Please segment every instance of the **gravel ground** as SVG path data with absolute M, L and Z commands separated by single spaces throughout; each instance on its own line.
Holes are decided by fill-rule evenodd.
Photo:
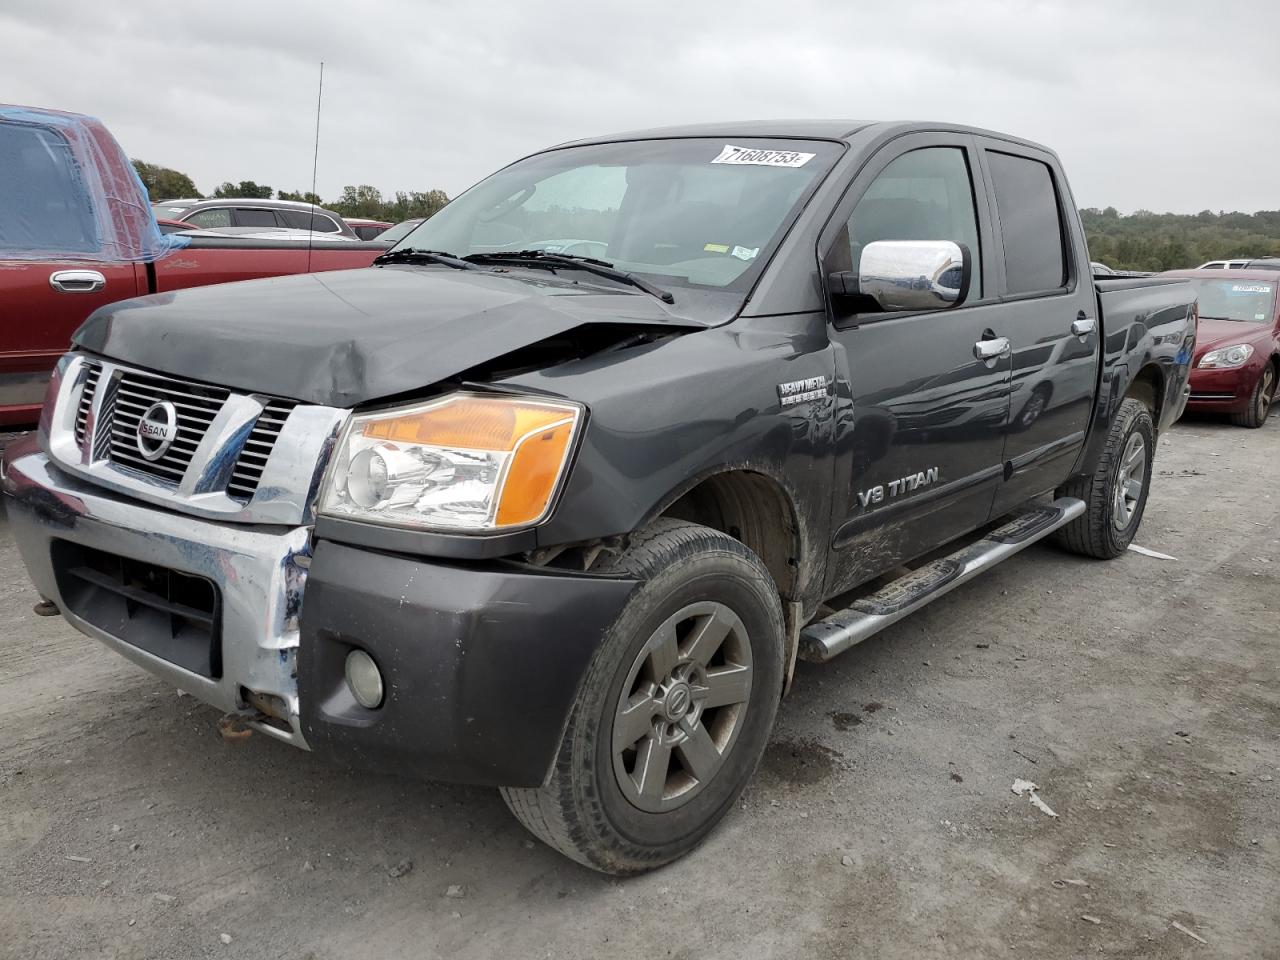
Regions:
M 39 619 L 7 526 L 0 519 L 0 957 L 184 958 L 597 957 L 618 952 L 666 958 L 759 957 L 1280 957 L 1280 486 L 1280 420 L 1257 432 L 1202 420 L 1179 424 L 1162 442 L 1151 504 L 1138 543 L 1179 558 L 1170 562 L 1130 553 L 1107 565 L 1039 546 L 824 667 L 802 665 L 763 766 L 738 809 L 699 852 L 660 872 L 627 882 L 597 876 L 530 842 L 492 791 L 341 772 L 259 736 L 231 746 L 215 734 L 216 713 L 165 686 L 53 619 Z M 1016 778 L 1034 781 L 1053 818 L 1010 790 Z

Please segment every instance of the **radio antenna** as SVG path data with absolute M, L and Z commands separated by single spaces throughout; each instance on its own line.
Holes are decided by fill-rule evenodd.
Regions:
M 321 108 L 323 89 L 324 62 L 320 61 L 320 67 L 316 114 L 313 159 L 313 175 L 311 185 L 311 215 L 309 219 L 308 246 L 308 271 L 310 268 L 311 252 L 312 248 L 317 205 L 315 201 L 317 184 L 319 141 Z

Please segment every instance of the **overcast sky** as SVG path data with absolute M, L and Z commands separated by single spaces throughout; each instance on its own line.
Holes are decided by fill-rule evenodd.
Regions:
M 1280 79 L 1274 28 L 1245 16 L 1221 18 L 1226 6 L 1197 0 L 1023 3 L 971 0 L 721 2 L 506 2 L 253 2 L 185 3 L 168 0 L 40 0 L 0 8 L 0 101 L 94 114 L 106 122 L 131 156 L 186 171 L 205 193 L 224 180 L 250 179 L 288 190 L 309 188 L 318 63 L 326 61 L 318 187 L 329 200 L 346 184 L 370 183 L 383 191 L 441 188 L 453 196 L 498 166 L 546 145 L 598 133 L 704 120 L 798 117 L 947 120 L 983 126 L 1039 140 L 1061 153 L 1079 205 L 1180 211 L 1280 209 L 1280 123 L 1271 110 Z

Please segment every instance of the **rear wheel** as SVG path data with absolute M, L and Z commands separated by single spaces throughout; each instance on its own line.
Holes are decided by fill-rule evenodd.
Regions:
M 726 814 L 750 778 L 766 746 L 781 694 L 784 669 L 782 609 L 773 581 L 759 558 L 741 543 L 712 529 L 685 522 L 660 519 L 604 570 L 643 581 L 601 643 L 580 688 L 549 781 L 541 788 L 503 788 L 509 808 L 534 835 L 570 858 L 604 873 L 640 873 L 674 860 L 695 847 Z
M 1086 512 L 1062 528 L 1057 535 L 1058 542 L 1072 552 L 1103 559 L 1113 558 L 1124 552 L 1132 541 L 1140 524 L 1148 496 L 1154 449 L 1154 424 L 1147 406 L 1137 399 L 1129 398 L 1123 401 L 1111 426 L 1104 449 L 1093 475 L 1074 478 L 1057 491 L 1059 497 L 1075 497 L 1086 502 Z
M 1248 409 L 1241 413 L 1231 414 L 1231 420 L 1235 425 L 1251 428 L 1262 427 L 1269 415 L 1276 389 L 1276 370 L 1274 364 L 1269 363 L 1262 371 L 1252 393 Z

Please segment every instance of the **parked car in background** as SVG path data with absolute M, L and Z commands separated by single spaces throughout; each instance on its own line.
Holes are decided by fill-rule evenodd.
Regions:
M 122 150 L 100 121 L 65 113 L 0 106 L 0 271 L 0 427 L 34 425 L 50 372 L 77 328 L 98 307 L 135 296 L 221 282 L 367 265 L 387 247 L 343 237 L 343 243 L 318 243 L 323 234 L 282 239 L 204 236 L 204 231 L 163 236 L 148 207 L 146 192 Z M 97 192 L 86 184 L 103 184 Z
M 345 221 L 359 239 L 366 240 L 371 240 L 376 238 L 387 229 L 393 225 L 389 222 L 359 218 L 345 217 Z
M 1160 276 L 1190 279 L 1198 297 L 1200 318 L 1191 374 L 1189 410 L 1227 414 L 1236 425 L 1254 428 L 1262 426 L 1269 416 L 1280 375 L 1280 307 L 1276 304 L 1280 278 L 1275 272 L 1253 269 L 1233 269 L 1229 278 L 1216 268 L 1166 272 Z
M 278 241 L 299 241 L 317 244 L 358 244 L 367 242 L 340 234 L 314 232 L 300 229 L 282 228 L 228 227 L 221 228 L 201 229 L 188 227 L 182 234 L 194 237 L 221 237 Z
M 1107 265 L 1097 261 L 1091 261 L 1090 265 L 1092 272 L 1095 277 L 1102 276 L 1114 276 L 1116 271 Z
M 591 868 L 621 875 L 653 869 L 693 849 L 736 804 L 764 752 L 797 657 L 825 662 L 1051 534 L 1073 552 L 1105 560 L 1123 555 L 1141 523 L 1161 432 L 1181 413 L 1196 331 L 1193 289 L 1173 278 L 1093 280 L 1081 222 L 1056 154 L 1016 137 L 942 124 L 781 121 L 643 131 L 558 146 L 509 165 L 446 206 L 368 268 L 187 291 L 109 306 L 93 314 L 56 370 L 39 433 L 7 447 L 0 472 L 11 532 L 37 589 L 79 630 L 261 733 L 344 765 L 501 787 L 510 810 L 542 841 Z M 992 590 L 991 619 L 1021 614 Z M 608 258 L 565 253 L 591 244 Z
M 413 218 L 393 225 L 379 235 L 376 240 L 389 246 L 399 242 L 426 219 L 424 218 Z
M 1247 259 L 1236 259 L 1232 260 L 1218 260 L 1206 262 L 1195 269 L 1202 270 L 1221 270 L 1228 269 L 1232 270 L 1245 268 L 1251 262 Z
M 357 235 L 337 212 L 297 201 L 222 198 L 224 199 L 190 199 L 168 200 L 153 204 L 155 217 L 187 223 L 203 229 L 241 227 L 298 229 L 320 233 L 334 233 L 357 239 Z

